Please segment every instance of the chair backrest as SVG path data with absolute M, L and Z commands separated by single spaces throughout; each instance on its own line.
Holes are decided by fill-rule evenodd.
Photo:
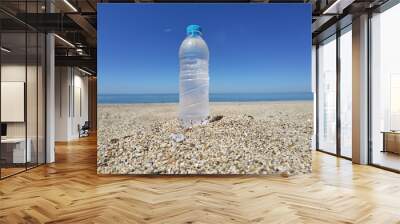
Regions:
M 86 129 L 90 128 L 90 124 L 89 121 L 85 121 L 84 126 L 83 124 L 82 128 L 88 128 Z

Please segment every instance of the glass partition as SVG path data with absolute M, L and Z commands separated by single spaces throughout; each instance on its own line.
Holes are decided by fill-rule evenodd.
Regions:
M 374 15 L 371 19 L 372 60 L 371 85 L 371 109 L 370 113 L 371 125 L 371 136 L 372 144 L 371 159 L 373 164 L 396 170 L 400 170 L 400 80 L 400 65 L 399 61 L 400 43 L 400 32 L 398 32 L 398 21 L 400 21 L 400 4 L 399 4 L 379 14 Z
M 0 70 L 0 88 L 1 92 L 0 103 L 1 138 L 0 151 L 0 178 L 4 178 L 37 166 L 37 165 L 45 163 L 45 61 L 46 57 L 45 48 L 46 40 L 44 34 L 29 25 L 1 12 L 0 13 L 0 47 L 1 45 Z M 0 7 L 4 7 L 15 10 L 16 13 L 43 13 L 44 1 L 9 1 L 0 3 Z
M 341 31 L 340 42 L 340 107 L 340 129 L 341 127 L 340 136 L 340 141 L 341 145 L 340 150 L 342 156 L 350 158 L 352 157 L 352 37 L 351 26 L 349 26 Z
M 336 36 L 334 35 L 319 45 L 318 52 L 318 116 L 318 149 L 324 151 L 331 153 L 336 153 L 336 54 Z
M 38 37 L 36 32 L 28 31 L 27 34 L 27 85 L 26 95 L 27 127 L 27 151 L 31 153 L 29 153 L 30 158 L 27 164 L 27 168 L 33 167 L 37 165 L 37 161 L 38 153 L 37 155 L 38 143 L 37 139 L 38 125 L 37 121 L 38 113 L 37 101 L 38 95 L 37 81 L 38 77 L 38 69 L 37 65 L 38 61 L 38 52 L 37 45 Z
M 44 110 L 39 110 L 43 104 L 44 96 L 43 94 L 45 86 L 40 84 L 39 82 L 43 82 L 42 71 L 43 56 L 45 55 L 43 42 L 44 40 L 44 34 L 42 34 L 33 28 L 27 27 L 26 31 L 27 39 L 27 109 L 27 142 L 28 146 L 26 150 L 31 151 L 31 160 L 27 165 L 28 168 L 37 166 L 40 160 L 42 161 L 44 145 L 42 141 L 40 145 L 39 140 L 43 141 L 43 131 L 40 135 L 38 131 L 42 131 L 44 125 L 39 124 L 39 120 L 44 123 L 44 119 L 39 119 L 39 116 L 43 116 Z M 26 12 L 30 13 L 43 13 L 44 2 L 38 1 L 27 2 Z M 38 20 L 38 17 L 35 17 L 31 20 Z M 43 97 L 39 103 L 40 96 Z M 31 21 L 37 23 L 39 21 Z M 39 150 L 39 146 L 43 148 Z M 39 114 L 40 111 L 43 114 Z
M 26 100 L 26 76 L 27 72 L 26 61 L 26 32 L 1 33 L 1 36 L 1 96 L 1 127 L 2 131 L 1 142 L 1 172 L 2 178 L 26 170 L 26 162 L 30 162 L 31 152 L 26 150 L 26 135 L 27 131 L 26 120 Z

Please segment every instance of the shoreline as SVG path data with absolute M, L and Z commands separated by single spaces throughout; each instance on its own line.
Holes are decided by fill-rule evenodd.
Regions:
M 292 104 L 297 103 L 313 103 L 315 99 L 310 99 L 312 100 L 278 100 L 270 101 L 272 100 L 262 101 L 236 101 L 210 102 L 209 101 L 210 105 L 222 105 L 243 104 L 277 104 L 288 103 Z M 102 106 L 120 106 L 127 105 L 125 106 L 140 105 L 151 105 L 155 106 L 160 105 L 175 105 L 180 103 L 178 102 L 150 102 L 146 103 L 97 103 L 97 105 Z

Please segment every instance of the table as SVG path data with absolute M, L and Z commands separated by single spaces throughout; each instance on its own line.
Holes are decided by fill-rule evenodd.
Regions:
M 17 164 L 22 163 L 31 162 L 31 146 L 32 142 L 30 138 L 24 139 L 26 138 L 4 138 L 6 139 L 1 139 L 1 147 L 2 152 L 1 153 L 2 159 L 6 159 L 6 163 L 12 163 Z M 28 143 L 25 152 L 25 148 L 26 142 Z
M 398 154 L 400 154 L 400 131 L 384 131 L 380 133 L 383 133 L 383 151 L 381 152 L 390 152 Z

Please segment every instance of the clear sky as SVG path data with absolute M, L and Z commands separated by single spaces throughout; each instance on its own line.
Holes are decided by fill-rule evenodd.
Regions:
M 149 93 L 178 93 L 179 79 L 179 63 L 178 52 L 180 44 L 186 36 L 186 26 L 190 24 L 199 24 L 203 30 L 203 37 L 207 44 L 210 52 L 209 71 L 211 93 L 254 93 L 277 92 L 311 92 L 311 6 L 307 4 L 167 4 L 114 4 L 106 3 L 98 5 L 98 77 L 100 94 Z

